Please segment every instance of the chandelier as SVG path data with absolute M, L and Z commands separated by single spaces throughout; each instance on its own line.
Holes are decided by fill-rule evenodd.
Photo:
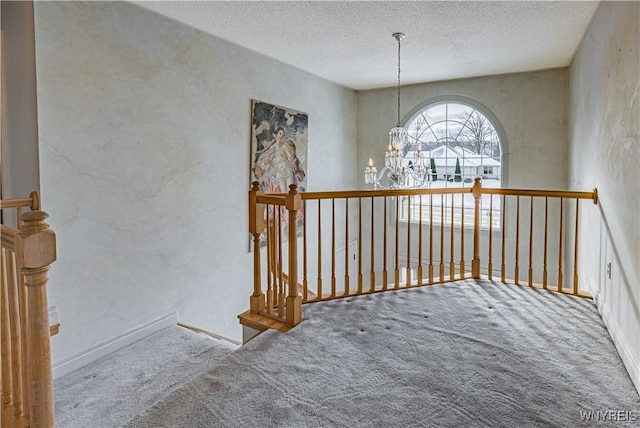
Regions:
M 399 32 L 391 34 L 398 41 L 398 72 L 397 95 L 397 124 L 389 133 L 389 144 L 385 156 L 385 165 L 379 174 L 371 157 L 365 171 L 365 184 L 373 184 L 374 189 L 390 189 L 423 187 L 428 181 L 430 170 L 422 153 L 421 142 L 418 146 L 412 156 L 406 156 L 405 149 L 407 145 L 408 134 L 406 129 L 400 125 L 400 57 L 401 40 L 405 37 L 404 33 Z M 380 179 L 386 178 L 389 182 L 388 186 L 381 184 Z

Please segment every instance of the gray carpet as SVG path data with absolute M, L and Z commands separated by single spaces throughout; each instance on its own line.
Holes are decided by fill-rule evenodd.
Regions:
M 640 413 L 640 400 L 595 308 L 591 301 L 528 288 L 494 283 L 465 281 L 457 283 L 338 300 L 304 306 L 304 322 L 286 334 L 267 332 L 256 338 L 221 362 L 126 423 L 126 427 L 330 427 L 496 426 L 513 427 L 544 426 L 592 426 L 593 422 L 582 421 L 580 412 L 624 411 L 632 418 Z M 612 426 L 638 426 L 638 421 L 615 421 Z
M 173 326 L 162 330 L 139 341 L 128 347 L 104 357 L 97 361 L 56 380 L 54 384 L 54 393 L 57 428 L 107 428 L 119 426 L 213 365 L 238 348 L 223 341 L 213 339 L 177 326 Z

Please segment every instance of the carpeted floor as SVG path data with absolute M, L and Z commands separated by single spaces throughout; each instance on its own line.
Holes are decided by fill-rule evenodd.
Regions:
M 304 322 L 285 335 L 275 332 L 264 333 L 127 422 L 125 427 L 330 427 L 499 426 L 510 427 L 545 426 L 592 426 L 581 412 L 626 412 L 626 420 L 613 421 L 612 426 L 639 426 L 633 415 L 640 418 L 640 400 L 592 301 L 529 288 L 479 281 L 463 281 L 456 283 L 344 299 L 304 306 Z
M 236 346 L 176 326 L 167 328 L 54 381 L 54 393 L 57 428 L 109 428 L 119 426 L 198 375 L 235 350 Z

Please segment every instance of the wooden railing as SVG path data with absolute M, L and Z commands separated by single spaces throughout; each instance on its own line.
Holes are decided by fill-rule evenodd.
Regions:
M 253 238 L 254 288 L 248 313 L 278 320 L 290 327 L 301 322 L 301 304 L 351 296 L 453 281 L 468 278 L 481 278 L 537 287 L 584 297 L 591 297 L 579 286 L 579 212 L 581 199 L 597 202 L 597 192 L 554 191 L 483 188 L 479 178 L 472 186 L 422 189 L 319 192 L 298 193 L 294 184 L 288 194 L 263 194 L 255 182 L 249 194 L 250 229 Z
M 0 313 L 0 337 L 1 341 L 0 364 L 0 383 L 1 391 L 0 422 L 2 427 L 55 427 L 51 366 L 50 339 L 46 286 L 48 279 L 47 273 L 56 256 L 55 235 L 46 222 L 47 214 L 39 210 L 39 197 L 35 192 L 28 198 L 0 200 L 0 209 L 2 215 L 1 238 Z M 28 207 L 32 210 L 22 214 L 24 207 Z M 7 209 L 16 209 L 12 213 Z

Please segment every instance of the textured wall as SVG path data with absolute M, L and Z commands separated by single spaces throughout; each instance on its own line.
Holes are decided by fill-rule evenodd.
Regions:
M 1 193 L 3 198 L 23 197 L 28 196 L 31 191 L 39 190 L 37 109 L 36 104 L 36 70 L 34 50 L 34 42 L 33 2 L 29 1 L 22 2 L 1 2 L 2 54 L 2 97 L 1 115 L 2 131 L 1 158 L 2 162 Z M 7 223 L 12 224 L 13 219 Z
M 589 216 L 586 212 L 583 221 L 584 251 L 581 264 L 585 279 L 598 297 L 598 303 L 604 318 L 632 377 L 640 391 L 640 282 L 640 154 L 640 38 L 639 34 L 640 6 L 639 2 L 601 2 L 570 67 L 569 130 L 569 182 L 571 188 L 599 188 L 599 212 Z M 606 273 L 610 262 L 611 274 Z
M 254 98 L 309 113 L 308 190 L 354 188 L 357 180 L 351 168 L 356 161 L 355 93 L 256 53 L 228 43 L 127 3 L 111 2 L 38 2 L 35 7 L 38 98 L 43 207 L 51 214 L 51 223 L 58 236 L 59 259 L 51 273 L 50 302 L 57 306 L 63 327 L 53 341 L 54 362 L 175 310 L 180 320 L 238 340 L 242 334 L 236 316 L 247 309 L 252 288 L 252 255 L 248 253 L 248 219 L 250 100 Z
M 505 131 L 509 154 L 509 168 L 508 183 L 510 187 L 564 189 L 566 185 L 566 105 L 567 69 L 554 69 L 544 71 L 438 82 L 401 87 L 401 116 L 409 116 L 412 109 L 430 99 L 445 96 L 460 96 L 469 98 L 483 105 L 495 114 Z M 369 157 L 373 157 L 377 165 L 383 165 L 384 151 L 388 143 L 388 131 L 397 122 L 397 102 L 395 88 L 380 89 L 358 93 L 358 163 L 364 168 Z M 359 183 L 364 187 L 364 179 L 360 176 Z

